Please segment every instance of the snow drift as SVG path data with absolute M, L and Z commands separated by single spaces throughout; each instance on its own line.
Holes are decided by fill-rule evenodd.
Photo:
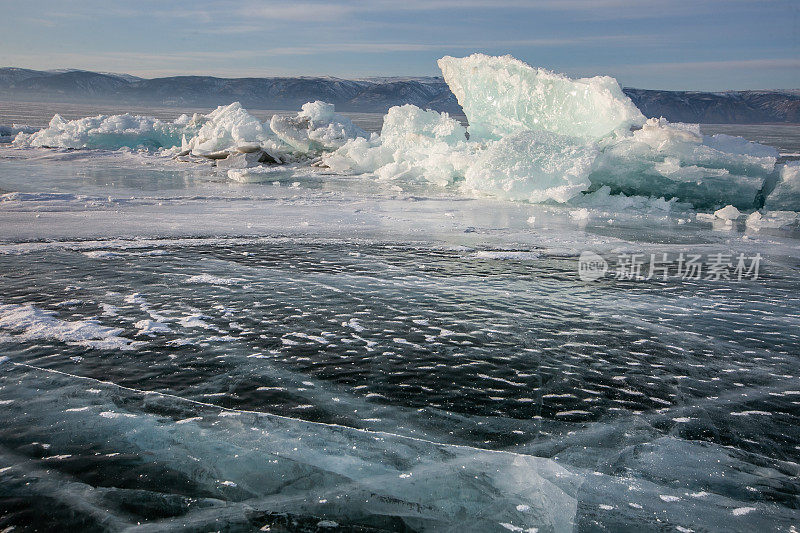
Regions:
M 777 165 L 777 150 L 735 137 L 701 135 L 698 125 L 672 124 L 662 118 L 646 119 L 612 77 L 571 78 L 528 65 L 510 56 L 496 57 L 476 54 L 463 58 L 445 57 L 438 61 L 445 79 L 468 117 L 468 128 L 448 115 L 410 105 L 392 107 L 386 115 L 380 135 L 369 135 L 334 110 L 334 105 L 318 101 L 305 104 L 296 116 L 273 116 L 269 122 L 260 122 L 237 103 L 221 106 L 207 115 L 184 116 L 172 123 L 130 115 L 91 117 L 67 122 L 56 115 L 47 128 L 35 133 L 18 133 L 14 142 L 19 145 L 76 148 L 144 148 L 172 155 L 190 155 L 220 160 L 232 180 L 249 181 L 269 175 L 265 166 L 290 162 L 320 162 L 337 174 L 367 174 L 381 180 L 411 181 L 456 188 L 470 195 L 486 195 L 518 201 L 572 203 L 584 193 L 602 189 L 614 194 L 673 199 L 707 210 L 729 205 L 750 210 L 768 204 L 784 209 L 800 209 L 796 169 Z

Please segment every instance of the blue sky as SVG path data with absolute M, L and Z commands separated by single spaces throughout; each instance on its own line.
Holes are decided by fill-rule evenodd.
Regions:
M 146 77 L 185 74 L 207 74 L 225 76 L 320 75 L 351 77 L 378 75 L 437 75 L 436 59 L 444 55 L 462 56 L 477 51 L 492 54 L 511 54 L 531 64 L 575 76 L 606 74 L 617 77 L 625 86 L 672 89 L 800 88 L 800 1 L 697 0 L 693 1 L 565 0 L 385 0 L 322 2 L 303 0 L 298 2 L 199 0 L 115 2 L 111 0 L 0 0 L 0 65 L 42 69 L 73 68 L 130 73 Z

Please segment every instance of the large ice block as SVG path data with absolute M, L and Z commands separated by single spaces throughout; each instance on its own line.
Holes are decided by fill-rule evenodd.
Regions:
M 757 196 L 774 169 L 777 153 L 772 149 L 742 140 L 733 141 L 729 138 L 701 136 L 697 127 L 669 123 L 663 119 L 649 119 L 641 129 L 628 136 L 602 142 L 602 151 L 589 178 L 595 187 L 608 185 L 614 193 L 672 198 L 691 203 L 698 208 L 717 208 L 730 204 L 742 209 L 756 208 Z
M 800 161 L 794 161 L 784 164 L 780 171 L 780 179 L 773 191 L 767 197 L 765 201 L 765 209 L 771 210 L 788 211 L 800 211 Z
M 474 139 L 494 139 L 528 130 L 541 130 L 588 139 L 599 139 L 615 132 L 627 132 L 631 126 L 643 124 L 645 117 L 623 92 L 615 79 L 607 76 L 574 79 L 540 68 L 535 68 L 510 56 L 494 57 L 481 54 L 474 54 L 465 58 L 443 57 L 438 62 L 445 80 L 468 116 L 470 137 Z
M 590 183 L 588 177 L 597 153 L 594 145 L 545 131 L 528 131 L 493 142 L 474 159 L 465 173 L 465 187 L 477 192 L 488 193 L 494 196 L 514 200 L 523 200 L 536 203 L 551 200 L 565 202 L 587 188 Z

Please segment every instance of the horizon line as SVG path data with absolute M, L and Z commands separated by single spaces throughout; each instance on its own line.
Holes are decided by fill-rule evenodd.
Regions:
M 301 79 L 305 78 L 312 79 L 333 79 L 347 81 L 360 81 L 372 79 L 401 79 L 405 78 L 420 79 L 438 79 L 444 82 L 443 75 L 416 75 L 412 74 L 394 75 L 366 75 L 346 77 L 325 74 L 273 75 L 239 75 L 229 76 L 210 74 L 174 74 L 149 77 L 132 74 L 125 72 L 119 72 L 66 67 L 45 69 L 17 66 L 0 66 L 0 70 L 5 69 L 15 69 L 46 73 L 57 73 L 80 72 L 120 77 L 127 76 L 144 80 L 151 80 L 186 77 L 193 77 L 223 79 Z M 634 89 L 673 92 L 707 93 L 777 91 L 800 91 L 800 87 L 781 87 L 750 89 L 737 89 L 733 88 L 712 90 L 692 89 L 666 89 L 624 85 L 620 82 L 620 87 L 627 89 Z M 589 78 L 593 76 L 579 76 Z

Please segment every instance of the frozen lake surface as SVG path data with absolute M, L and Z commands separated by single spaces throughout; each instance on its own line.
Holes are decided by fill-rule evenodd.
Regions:
M 323 169 L 292 166 L 268 184 L 235 184 L 209 163 L 189 163 L 137 152 L 14 148 L 4 145 L 0 155 L 0 527 L 164 531 L 255 530 L 267 526 L 279 531 L 792 531 L 800 516 L 800 328 L 798 233 L 698 219 L 693 211 L 546 206 L 461 196 L 445 189 L 332 175 Z M 615 279 L 612 272 L 592 283 L 578 277 L 578 256 L 588 249 L 613 262 L 631 254 L 763 256 L 757 279 Z M 727 126 L 711 132 L 737 133 L 793 153 L 799 151 L 797 127 Z M 350 116 L 365 129 L 378 130 L 380 116 Z

